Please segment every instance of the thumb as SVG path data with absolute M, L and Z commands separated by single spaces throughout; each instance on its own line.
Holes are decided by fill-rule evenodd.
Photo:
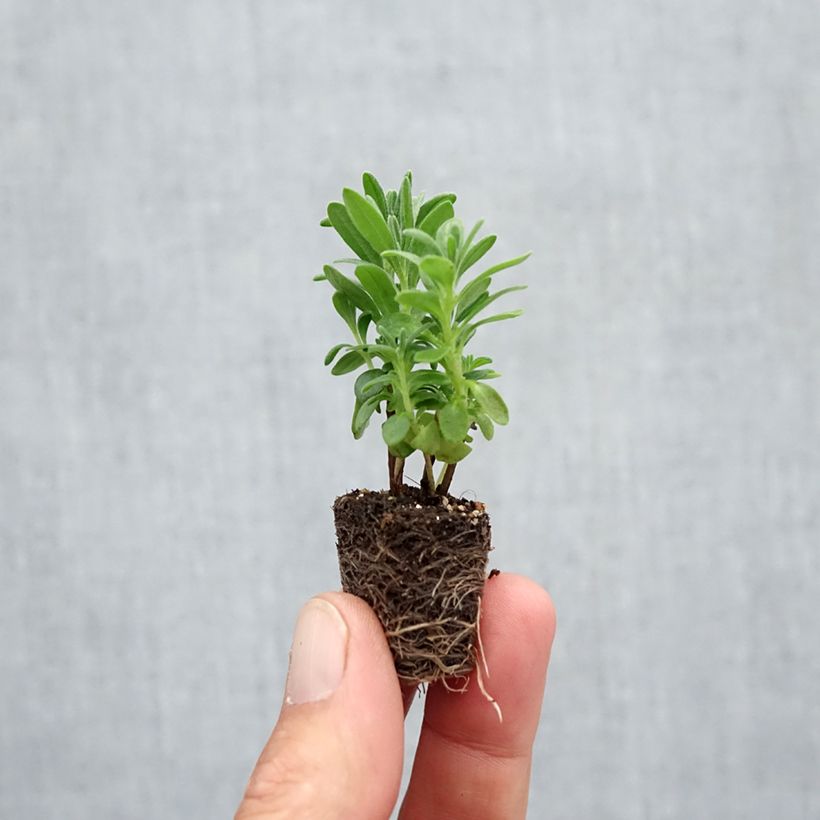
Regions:
M 258 761 L 236 816 L 236 820 L 287 818 L 293 820 L 351 818 L 382 820 L 388 817 L 397 798 L 401 775 L 403 744 L 403 707 L 401 690 L 382 629 L 372 610 L 360 599 L 344 593 L 327 593 L 310 600 L 299 613 L 293 639 L 285 696 L 278 722 Z

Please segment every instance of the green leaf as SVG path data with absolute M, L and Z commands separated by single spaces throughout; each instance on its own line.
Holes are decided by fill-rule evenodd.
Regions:
M 418 318 L 405 313 L 400 313 L 396 312 L 382 318 L 378 324 L 378 328 L 382 335 L 391 339 L 396 339 L 403 335 L 408 340 L 412 338 L 422 330 L 422 325 Z
M 412 240 L 408 249 L 415 253 L 414 248 L 422 252 L 429 254 L 443 256 L 442 250 L 432 237 L 425 232 L 415 228 L 403 229 L 403 236 Z
M 397 215 L 398 196 L 397 192 L 393 190 L 386 191 L 386 198 L 388 210 L 389 214 Z
M 527 260 L 532 255 L 531 252 L 527 252 L 526 254 L 507 260 L 489 268 L 478 275 L 474 281 L 489 278 L 502 270 L 516 266 Z
M 382 259 L 392 262 L 397 262 L 400 260 L 404 260 L 418 267 L 421 258 L 415 254 L 400 250 L 390 250 L 382 253 Z
M 445 292 L 449 292 L 452 287 L 454 279 L 454 266 L 452 261 L 442 256 L 431 256 L 424 256 L 419 263 L 420 273 L 425 284 L 429 288 L 438 288 Z
M 477 221 L 465 239 L 461 251 L 462 255 L 465 255 L 470 249 L 477 233 L 484 224 L 484 220 L 482 219 Z
M 398 204 L 399 212 L 399 222 L 403 228 L 414 228 L 413 207 L 411 184 L 411 177 L 408 172 L 403 179 L 399 192 L 399 200 Z
M 321 220 L 320 221 L 319 225 L 322 227 L 332 227 L 332 222 L 326 217 Z
M 438 230 L 447 220 L 452 219 L 454 215 L 454 211 L 452 203 L 448 200 L 443 200 L 434 207 L 424 218 L 419 224 L 419 229 L 434 238 Z
M 329 221 L 342 239 L 358 256 L 364 260 L 378 263 L 380 257 L 356 228 L 347 211 L 346 207 L 341 203 L 331 202 L 328 206 L 327 212 Z
M 377 393 L 381 393 L 383 387 L 392 384 L 392 378 L 390 374 L 378 369 L 373 369 L 365 371 L 358 376 L 354 385 L 354 394 L 359 401 L 364 401 L 374 397 Z
M 382 436 L 388 447 L 394 447 L 402 442 L 410 430 L 411 424 L 411 419 L 404 413 L 391 416 L 382 424 Z
M 362 354 L 356 350 L 351 350 L 340 358 L 336 363 L 331 370 L 332 375 L 342 375 L 353 371 L 365 364 L 365 360 Z
M 388 345 L 371 343 L 366 344 L 351 346 L 351 350 L 355 350 L 368 355 L 377 357 L 387 362 L 393 362 L 396 358 L 396 350 Z
M 434 388 L 450 384 L 450 377 L 442 370 L 420 369 L 410 373 L 408 380 L 408 388 L 412 394 L 419 390 L 425 388 Z
M 324 271 L 325 275 L 334 288 L 341 293 L 354 305 L 363 311 L 371 313 L 371 315 L 380 315 L 379 311 L 369 294 L 359 285 L 346 277 L 336 269 L 329 265 L 324 265 Z
M 459 271 L 462 274 L 478 261 L 492 248 L 496 241 L 497 235 L 489 235 L 484 237 L 466 252 L 459 266 Z
M 345 343 L 339 343 L 341 344 L 334 345 L 328 352 L 325 357 L 324 362 L 325 366 L 329 365 L 335 358 L 339 351 L 349 346 Z
M 450 403 L 438 412 L 438 419 L 441 432 L 445 439 L 453 443 L 462 442 L 468 434 L 470 422 L 469 416 L 466 409 L 461 404 Z
M 358 265 L 354 273 L 366 291 L 375 303 L 382 315 L 388 315 L 399 310 L 395 300 L 396 288 L 391 279 L 381 267 L 368 263 Z
M 518 317 L 524 313 L 523 308 L 514 310 L 490 316 L 472 324 L 469 327 L 474 330 L 483 325 L 497 322 Z
M 435 422 L 435 417 L 431 414 L 425 414 L 418 419 L 420 420 L 419 430 L 410 442 L 413 447 L 427 454 L 431 454 L 437 450 L 441 445 L 441 435 L 438 426 Z
M 475 369 L 464 373 L 464 378 L 476 381 L 498 378 L 501 374 L 496 371 L 489 369 Z
M 332 297 L 332 302 L 335 309 L 348 326 L 355 337 L 356 329 L 356 309 L 343 292 L 335 291 Z
M 374 250 L 378 253 L 393 247 L 393 239 L 385 219 L 377 207 L 356 191 L 346 187 L 343 191 L 344 204 L 356 228 Z M 369 259 L 378 264 L 378 260 Z
M 453 193 L 444 193 L 435 196 L 420 206 L 416 219 L 416 224 L 420 224 L 433 209 L 443 201 L 448 201 L 452 204 L 456 202 L 457 196 Z
M 322 273 L 323 274 L 318 274 L 312 277 L 312 281 L 317 282 L 326 281 L 326 276 Z
M 367 332 L 369 326 L 373 320 L 369 313 L 361 313 L 356 325 L 359 336 L 362 343 L 367 343 Z
M 489 294 L 485 291 L 480 294 L 468 304 L 466 304 L 457 312 L 456 319 L 456 323 L 463 323 L 468 321 L 481 311 L 485 305 L 489 302 Z M 488 286 L 490 280 L 486 280 Z
M 447 354 L 447 350 L 445 348 L 437 347 L 427 348 L 414 352 L 414 359 L 416 363 L 433 363 L 441 361 Z
M 465 458 L 473 450 L 470 446 L 463 442 L 454 443 L 443 440 L 437 450 L 434 454 L 439 461 L 450 464 L 459 462 Z
M 502 425 L 506 425 L 509 420 L 509 411 L 504 401 L 501 396 L 494 388 L 484 382 L 470 381 L 467 386 L 484 412 L 496 423 Z
M 388 217 L 388 224 L 395 247 L 400 247 L 402 244 L 402 235 L 400 226 L 397 217 L 391 213 Z
M 485 293 L 471 304 L 458 313 L 457 317 L 457 321 L 467 321 L 474 316 L 485 309 L 488 305 L 500 298 L 509 293 L 523 290 L 528 287 L 525 285 L 517 285 L 502 289 L 492 294 Z
M 354 412 L 351 427 L 355 439 L 360 439 L 369 422 L 372 415 L 381 401 L 377 398 L 373 398 L 363 402 L 357 400 L 354 406 Z
M 476 422 L 484 437 L 488 441 L 492 440 L 494 433 L 494 426 L 492 421 L 489 416 L 481 412 L 476 418 Z
M 418 291 L 404 291 L 397 294 L 396 299 L 400 305 L 414 309 L 430 315 L 440 321 L 441 308 L 439 301 L 435 294 Z
M 490 357 L 482 356 L 475 357 L 471 356 L 466 356 L 464 359 L 464 370 L 467 371 L 487 365 L 492 364 L 492 360 Z
M 387 201 L 381 185 L 375 176 L 369 172 L 365 172 L 362 179 L 363 183 L 363 188 L 366 194 L 372 197 L 383 216 L 386 219 L 388 215 Z

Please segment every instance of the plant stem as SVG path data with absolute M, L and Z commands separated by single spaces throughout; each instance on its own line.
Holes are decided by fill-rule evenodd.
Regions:
M 449 463 L 451 464 L 446 464 L 438 483 L 437 492 L 441 495 L 446 495 L 449 491 L 456 467 L 456 463 Z
M 434 457 L 424 452 L 425 469 L 420 483 L 420 487 L 424 495 L 431 495 L 435 493 L 436 487 L 436 483 L 433 468 Z
M 390 490 L 393 495 L 398 495 L 402 493 L 403 487 L 403 479 L 404 459 L 393 456 L 388 450 L 388 462 Z

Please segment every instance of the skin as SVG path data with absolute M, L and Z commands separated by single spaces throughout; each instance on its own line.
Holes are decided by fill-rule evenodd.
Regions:
M 425 702 L 423 724 L 410 782 L 399 816 L 403 820 L 517 820 L 526 816 L 533 743 L 538 724 L 555 624 L 555 612 L 549 595 L 538 585 L 523 576 L 504 573 L 488 580 L 482 604 L 482 643 L 490 674 L 485 686 L 503 710 L 503 724 L 472 679 L 465 694 L 451 693 L 439 684 L 429 686 Z M 384 635 L 374 614 L 360 599 L 339 592 L 320 595 L 337 608 L 350 630 L 344 675 L 337 690 L 321 701 L 297 705 L 283 704 L 277 724 L 258 761 L 236 815 L 236 820 L 338 820 L 354 817 L 364 820 L 387 820 L 398 799 L 402 768 L 404 715 L 414 693 L 399 686 Z

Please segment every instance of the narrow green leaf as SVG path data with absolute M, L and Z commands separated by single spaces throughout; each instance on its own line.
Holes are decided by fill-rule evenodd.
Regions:
M 419 224 L 419 229 L 434 238 L 438 230 L 447 220 L 452 219 L 454 215 L 454 211 L 452 203 L 448 200 L 443 200 L 436 205 L 425 217 Z
M 312 277 L 312 281 L 317 282 L 326 281 L 326 277 L 323 273 L 321 274 L 316 274 L 316 275 Z
M 350 302 L 361 310 L 376 315 L 380 315 L 379 311 L 369 294 L 359 285 L 346 277 L 330 265 L 325 265 L 324 268 L 325 275 L 335 289 L 345 295 Z
M 339 351 L 349 346 L 345 343 L 339 343 L 341 344 L 334 345 L 328 352 L 325 357 L 324 362 L 325 366 L 329 365 L 335 358 Z
M 360 340 L 363 344 L 367 342 L 367 333 L 369 326 L 373 320 L 371 315 L 368 313 L 361 313 L 356 324 Z
M 395 269 L 405 270 L 400 267 L 400 263 L 407 262 L 417 267 L 420 261 L 420 257 L 412 253 L 400 250 L 389 250 L 381 254 L 383 260 L 391 262 Z
M 397 294 L 396 299 L 400 305 L 418 310 L 428 314 L 440 321 L 441 309 L 439 301 L 435 294 L 418 291 L 405 291 Z
M 496 423 L 502 425 L 506 425 L 509 420 L 509 411 L 504 401 L 499 393 L 494 388 L 487 384 L 482 382 L 474 382 L 472 381 L 468 383 L 468 387 L 478 402 L 483 411 Z
M 475 369 L 464 373 L 464 378 L 476 381 L 499 378 L 501 374 L 496 371 L 489 369 Z
M 477 276 L 476 279 L 483 279 L 488 278 L 501 271 L 502 270 L 516 266 L 527 260 L 532 255 L 531 252 L 527 252 L 526 254 L 507 260 L 489 268 Z
M 470 421 L 469 416 L 466 409 L 459 404 L 451 403 L 438 412 L 438 418 L 439 424 L 443 437 L 448 441 L 454 443 L 463 442 L 468 433 Z
M 332 302 L 335 309 L 348 326 L 355 337 L 356 329 L 356 311 L 354 306 L 343 292 L 335 291 L 332 297 Z
M 443 348 L 427 348 L 414 352 L 414 359 L 416 363 L 432 363 L 441 361 L 447 354 L 447 350 Z
M 409 173 L 405 175 L 399 190 L 399 222 L 403 228 L 414 228 L 413 207 L 411 184 L 411 177 Z
M 460 320 L 461 314 L 470 308 L 478 298 L 485 296 L 491 284 L 491 278 L 473 280 L 457 294 L 457 305 L 459 309 L 456 320 Z
M 388 215 L 387 201 L 381 185 L 375 176 L 369 172 L 365 172 L 362 179 L 363 183 L 363 188 L 366 194 L 372 197 L 383 216 L 386 219 Z
M 396 288 L 391 279 L 381 267 L 368 263 L 358 265 L 354 273 L 366 291 L 375 303 L 382 315 L 388 315 L 399 310 L 395 300 Z
M 408 386 L 411 393 L 423 388 L 429 388 L 438 387 L 450 384 L 450 377 L 442 370 L 423 369 L 414 371 L 409 375 L 408 382 Z
M 370 418 L 378 406 L 380 401 L 377 397 L 361 402 L 357 400 L 354 406 L 354 412 L 351 426 L 354 438 L 360 439 L 369 422 Z
M 332 224 L 328 217 L 324 217 L 326 218 L 321 219 L 319 225 L 322 227 L 332 227 Z
M 459 271 L 462 274 L 478 261 L 492 248 L 496 241 L 497 236 L 491 234 L 481 239 L 465 253 L 464 257 L 459 266 Z
M 345 264 L 360 265 L 364 261 L 360 258 L 354 257 L 345 257 L 343 258 L 334 259 L 331 264 L 334 265 Z
M 418 229 L 406 229 L 402 232 L 403 236 L 412 240 L 407 249 L 415 253 L 424 253 L 434 255 L 444 256 L 443 251 L 433 238 L 425 232 Z
M 398 196 L 397 192 L 393 190 L 386 191 L 386 198 L 388 209 L 389 214 L 397 215 Z
M 368 355 L 377 357 L 387 362 L 393 362 L 396 357 L 396 350 L 387 345 L 372 343 L 351 346 L 351 350 L 356 350 Z
M 461 322 L 468 321 L 474 316 L 481 312 L 490 304 L 508 293 L 519 291 L 526 289 L 527 285 L 518 285 L 502 289 L 492 294 L 487 293 L 483 293 L 475 300 L 470 304 L 464 306 L 457 314 L 456 321 Z M 484 280 L 488 283 L 492 280 Z
M 453 285 L 455 269 L 452 261 L 442 256 L 434 256 L 430 255 L 422 258 L 419 264 L 419 269 L 425 283 L 429 288 L 428 280 L 432 282 L 435 287 L 439 288 L 446 293 L 449 292 Z
M 356 191 L 346 187 L 343 191 L 343 199 L 346 208 L 354 225 L 370 246 L 378 253 L 393 247 L 393 239 L 385 219 L 377 207 Z M 368 261 L 379 262 L 372 259 Z
M 476 357 L 470 356 L 464 357 L 464 370 L 467 371 L 487 365 L 492 364 L 493 360 L 489 357 L 483 356 Z
M 388 217 L 388 224 L 395 247 L 400 247 L 402 244 L 402 234 L 398 219 L 392 212 Z
M 410 430 L 411 424 L 410 418 L 404 413 L 391 416 L 382 424 L 382 436 L 388 447 L 394 447 L 400 444 L 404 439 Z
M 476 422 L 486 441 L 492 440 L 494 433 L 494 426 L 492 421 L 489 416 L 481 412 L 476 418 Z
M 340 358 L 336 363 L 331 370 L 332 375 L 342 375 L 353 371 L 365 364 L 365 360 L 361 353 L 355 350 L 351 350 Z
M 419 225 L 433 209 L 443 201 L 448 201 L 452 204 L 456 202 L 457 197 L 456 194 L 450 193 L 445 193 L 434 196 L 425 202 L 420 207 L 416 219 L 416 224 Z
M 379 256 L 357 229 L 350 217 L 344 204 L 332 201 L 328 206 L 327 212 L 329 221 L 342 239 L 356 254 L 364 260 L 378 263 Z
M 473 241 L 484 223 L 483 219 L 477 221 L 465 239 L 461 251 L 464 256 L 471 249 Z
M 474 330 L 483 325 L 497 322 L 518 317 L 524 313 L 523 309 L 518 309 L 494 315 L 483 319 L 470 325 L 470 328 Z
M 392 377 L 389 373 L 385 373 L 380 369 L 371 369 L 364 372 L 359 375 L 354 385 L 354 393 L 357 398 L 362 401 L 372 398 L 384 388 L 392 383 Z

